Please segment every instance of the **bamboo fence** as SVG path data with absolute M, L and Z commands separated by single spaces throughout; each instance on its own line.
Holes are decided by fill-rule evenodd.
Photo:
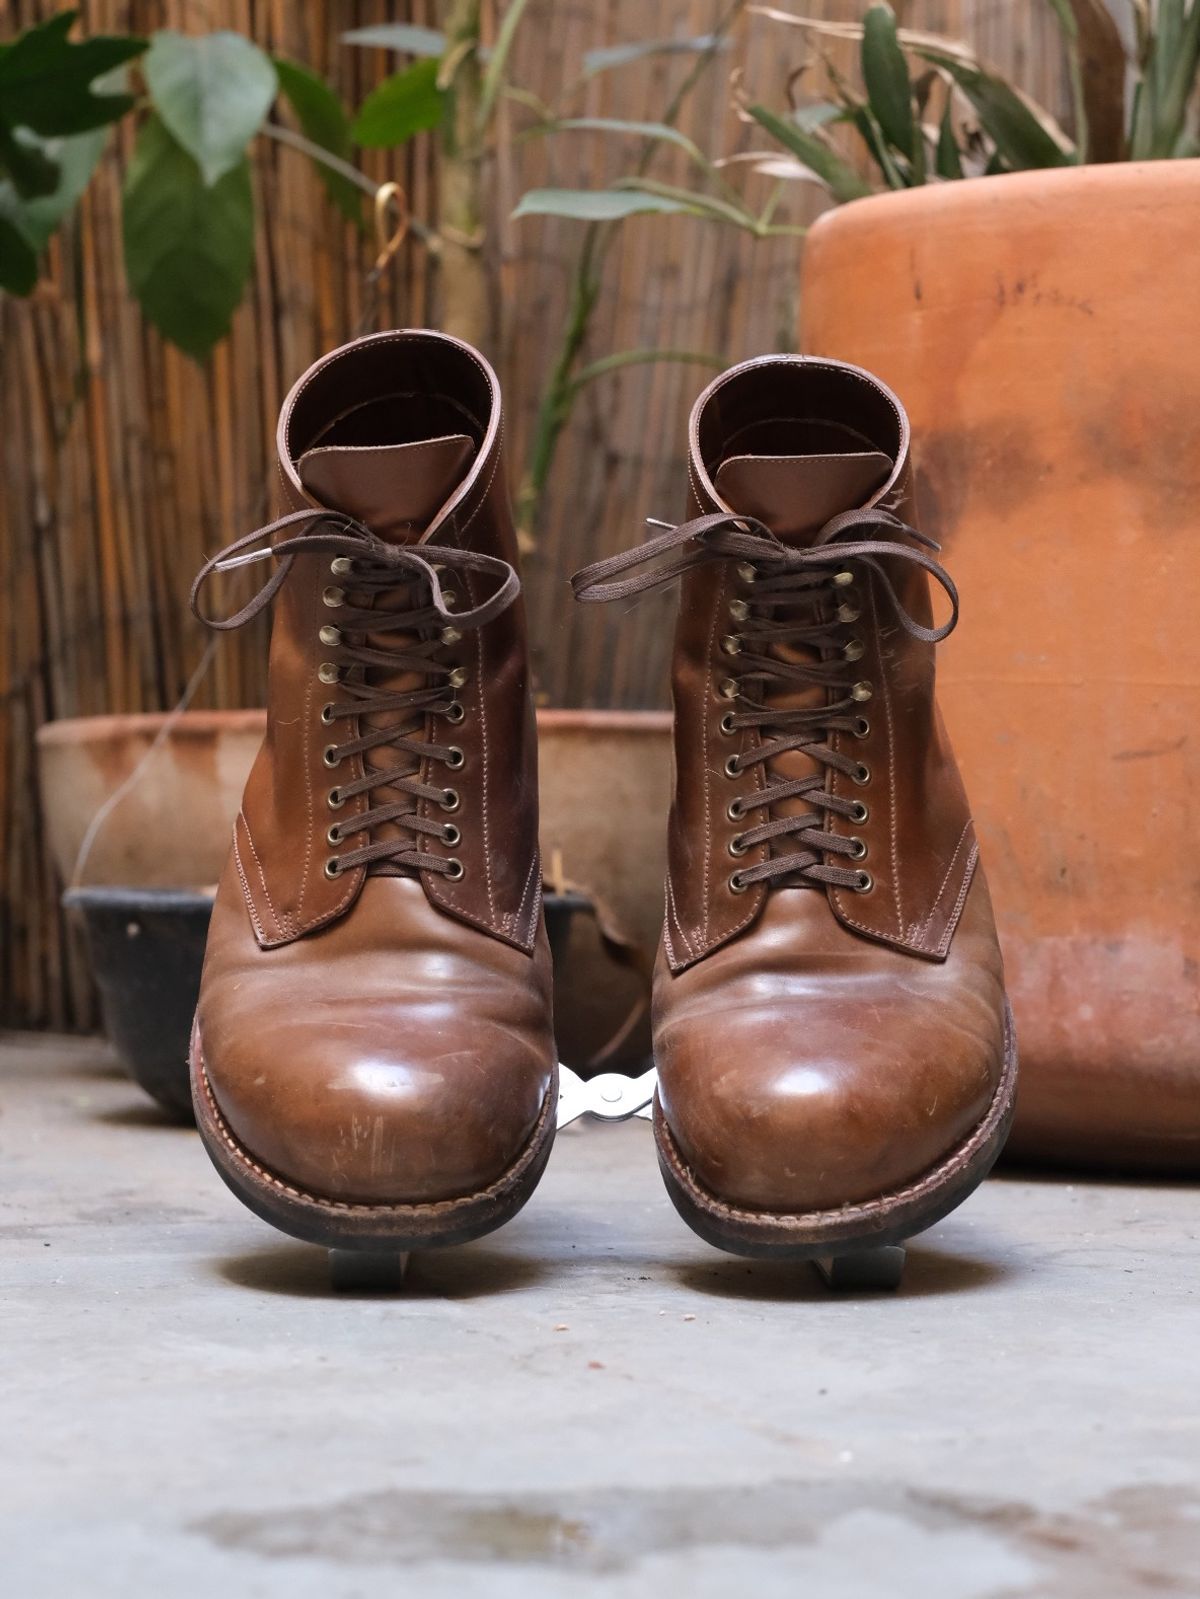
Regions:
M 186 607 L 189 582 L 206 552 L 267 518 L 273 422 L 291 380 L 322 351 L 370 327 L 428 323 L 437 315 L 436 286 L 424 248 L 407 242 L 374 297 L 365 284 L 376 246 L 332 214 L 305 158 L 260 139 L 254 167 L 260 222 L 253 281 L 230 337 L 203 368 L 162 344 L 124 290 L 118 197 L 131 134 L 119 130 L 73 224 L 51 246 L 49 274 L 30 303 L 0 299 L 0 451 L 0 819 L 5 841 L 0 897 L 0 1026 L 79 1026 L 91 1021 L 91 1001 L 58 909 L 58 889 L 41 834 L 33 741 L 36 728 L 50 718 L 172 706 L 206 646 Z M 668 600 L 654 600 L 619 617 L 571 607 L 566 579 L 577 566 L 637 539 L 643 517 L 682 510 L 684 421 L 705 369 L 676 363 L 626 367 L 586 388 L 564 439 L 525 567 L 539 696 L 544 703 L 630 707 L 664 702 Z M 762 242 L 686 218 L 643 218 L 624 225 L 590 329 L 586 358 L 648 345 L 708 352 L 729 360 L 792 344 L 799 242 Z M 536 183 L 597 184 L 629 168 L 630 150 L 586 136 L 514 144 L 505 127 L 487 173 L 488 258 L 506 315 L 493 354 L 504 384 L 516 480 L 566 308 L 582 230 L 571 222 L 507 219 L 520 192 Z M 329 0 L 83 0 L 87 30 L 231 27 L 326 74 L 352 104 L 400 62 L 393 55 L 341 45 L 346 29 L 386 21 L 438 22 L 437 1 Z M 539 0 L 522 30 L 513 78 L 551 102 L 590 48 L 643 37 L 710 33 L 728 0 Z M 1040 0 L 913 0 L 896 8 L 909 24 L 961 35 L 1048 105 L 1062 107 L 1064 66 L 1049 6 Z M 800 44 L 790 31 L 747 16 L 735 27 L 730 48 L 684 107 L 679 125 L 706 149 L 728 153 L 748 147 L 749 135 L 730 109 L 729 76 L 736 69 L 758 97 L 779 105 Z M 660 116 L 687 65 L 677 57 L 657 57 L 596 78 L 578 108 L 587 115 L 648 119 Z M 193 703 L 234 708 L 262 701 L 266 634 L 258 624 L 222 641 Z M 433 216 L 437 177 L 433 143 L 422 138 L 402 151 L 367 154 L 364 171 L 403 184 L 416 216 Z M 61 8 L 44 0 L 0 0 L 0 38 Z M 847 21 L 865 9 L 847 0 L 791 0 L 791 10 Z M 809 221 L 819 202 L 799 189 L 788 220 Z M 654 169 L 669 179 L 684 175 L 669 160 Z

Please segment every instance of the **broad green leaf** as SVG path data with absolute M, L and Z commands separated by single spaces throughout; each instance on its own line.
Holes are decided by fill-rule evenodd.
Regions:
M 34 250 L 17 226 L 6 216 L 0 203 L 0 289 L 23 298 L 32 292 L 37 279 L 37 262 Z
M 964 64 L 956 55 L 934 46 L 915 46 L 915 53 L 946 71 L 972 104 L 983 128 L 992 140 L 1003 163 L 1011 170 L 1047 168 L 1071 164 L 1072 156 L 1058 141 L 1043 122 L 1005 81 L 981 68 Z
M 282 92 L 295 114 L 305 138 L 341 160 L 349 160 L 352 146 L 349 118 L 339 98 L 323 80 L 302 66 L 282 58 L 275 58 L 274 63 Z M 331 199 L 350 221 L 361 221 L 362 192 L 346 177 L 319 161 L 314 160 L 314 166 Z
M 48 153 L 46 143 L 24 130 L 14 131 L 0 121 L 0 173 L 7 174 L 18 194 L 29 199 L 53 193 L 59 181 L 58 166 Z
M 954 130 L 952 114 L 952 106 L 948 98 L 941 121 L 936 153 L 936 170 L 939 177 L 948 180 L 958 180 L 964 177 L 961 155 Z
M 918 134 L 913 114 L 912 87 L 907 61 L 898 41 L 895 16 L 888 4 L 874 4 L 866 12 L 861 53 L 862 69 L 871 111 L 877 124 L 888 141 L 911 161 L 915 158 Z
M 41 250 L 70 211 L 74 208 L 90 180 L 107 138 L 107 130 L 102 128 L 65 139 L 45 141 L 45 153 L 56 164 L 58 176 L 53 192 L 34 198 L 22 198 L 11 184 L 0 182 L 0 209 L 19 230 L 36 250 Z
M 144 65 L 147 84 L 158 115 L 175 140 L 194 158 L 206 183 L 211 185 L 240 162 L 249 142 L 262 125 L 279 88 L 271 60 L 246 38 L 228 31 L 193 37 L 166 30 L 154 34 Z
M 341 35 L 341 42 L 357 46 L 386 48 L 420 57 L 439 57 L 444 54 L 447 42 L 445 34 L 433 28 L 409 24 L 387 24 L 360 28 Z
M 631 63 L 649 56 L 673 54 L 702 54 L 709 51 L 721 51 L 729 48 L 729 41 L 718 35 L 709 34 L 696 37 L 647 40 L 594 49 L 586 53 L 583 59 L 583 74 L 588 77 Z
M 68 136 L 103 126 L 121 117 L 135 103 L 127 94 L 96 94 L 93 89 L 94 80 L 145 51 L 147 41 L 139 37 L 97 36 L 74 44 L 67 36 L 79 13 L 70 10 L 22 33 L 0 53 L 0 118 L 10 127 L 23 126 L 44 137 Z
M 870 195 L 871 189 L 849 163 L 821 138 L 780 117 L 762 105 L 751 105 L 748 112 L 769 133 L 821 179 L 836 200 L 844 202 Z
M 206 185 L 198 165 L 155 115 L 150 117 L 141 130 L 126 180 L 123 204 L 124 247 L 127 279 L 147 316 L 167 338 L 199 361 L 229 330 L 232 315 L 243 295 L 253 260 L 254 213 L 249 164 L 245 156 L 212 185 Z
M 400 145 L 419 132 L 439 127 L 444 119 L 446 96 L 437 86 L 438 61 L 428 58 L 385 80 L 365 101 L 352 128 L 352 136 L 358 144 L 371 148 L 388 148 Z
M 581 190 L 547 188 L 528 191 L 521 199 L 513 213 L 514 218 L 537 215 L 558 217 L 591 222 L 615 221 L 640 213 L 677 213 L 686 211 L 688 207 L 676 200 L 641 192 L 605 190 Z

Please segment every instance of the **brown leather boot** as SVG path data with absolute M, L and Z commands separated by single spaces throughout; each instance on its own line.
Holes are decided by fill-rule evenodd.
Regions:
M 1002 1148 L 1014 1097 L 1016 1054 L 991 906 L 966 799 L 934 702 L 934 647 L 957 619 L 956 591 L 915 527 L 908 422 L 895 396 L 866 372 L 831 361 L 772 356 L 735 367 L 707 388 L 691 414 L 691 520 L 577 576 L 581 599 L 622 598 L 683 574 L 674 659 L 676 791 L 670 824 L 666 920 L 655 980 L 656 1138 L 666 1186 L 682 1215 L 704 1238 L 735 1253 L 814 1259 L 895 1244 L 940 1219 L 979 1183 Z M 950 621 L 933 626 L 928 576 L 950 597 Z M 898 1271 L 901 1251 L 876 1257 Z
M 550 1154 L 557 1098 L 549 958 L 541 907 L 535 736 L 514 539 L 502 465 L 500 392 L 492 369 L 468 346 L 436 333 L 407 331 L 364 337 L 317 362 L 294 387 L 281 412 L 277 446 L 286 515 L 236 542 L 201 571 L 192 600 L 211 571 L 263 558 L 275 562 L 270 580 L 240 613 L 213 626 L 237 627 L 275 598 L 266 740 L 249 779 L 213 916 L 192 1045 L 193 1092 L 201 1134 L 224 1180 L 258 1214 L 289 1233 L 340 1250 L 391 1252 L 462 1241 L 499 1226 L 527 1200 Z

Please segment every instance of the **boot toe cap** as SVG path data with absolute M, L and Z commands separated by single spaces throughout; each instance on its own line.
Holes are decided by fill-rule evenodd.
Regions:
M 553 1068 L 503 1028 L 477 1027 L 470 1045 L 421 1036 L 420 1027 L 374 1029 L 360 1021 L 313 1026 L 311 1018 L 273 1029 L 269 1056 L 251 1039 L 230 1040 L 210 1052 L 202 1035 L 205 1074 L 211 1097 L 233 1140 L 250 1159 L 306 1194 L 361 1204 L 419 1204 L 459 1198 L 485 1190 L 518 1159 L 539 1121 Z
M 822 1029 L 809 1011 L 793 1027 L 781 1026 L 778 1014 L 728 1024 L 732 1053 L 724 1060 L 712 1049 L 712 1028 L 681 1029 L 662 1040 L 659 1095 L 664 1117 L 678 1152 L 701 1186 L 725 1203 L 749 1209 L 804 1214 L 874 1200 L 896 1191 L 945 1160 L 985 1116 L 1001 1075 L 1002 1051 L 995 1039 L 939 1027 L 935 1037 L 902 1027 L 874 1027 L 869 1035 L 843 1026 Z

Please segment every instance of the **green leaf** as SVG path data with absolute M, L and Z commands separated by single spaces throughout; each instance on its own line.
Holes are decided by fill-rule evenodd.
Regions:
M 1007 167 L 1013 170 L 1048 168 L 1070 164 L 1072 158 L 1044 124 L 1010 86 L 1000 78 L 976 66 L 966 64 L 957 56 L 937 46 L 922 44 L 913 47 L 916 54 L 945 71 L 959 87 L 973 106 L 982 126 L 995 145 L 997 153 Z
M 66 38 L 79 13 L 68 10 L 23 33 L 0 53 L 0 117 L 9 127 L 24 126 L 44 137 L 67 136 L 107 125 L 127 112 L 135 102 L 126 94 L 96 95 L 91 88 L 95 79 L 144 52 L 147 41 L 138 37 L 99 36 L 74 44 Z
M 253 260 L 254 213 L 249 164 L 245 156 L 212 185 L 206 185 L 199 167 L 157 116 L 150 117 L 141 130 L 127 176 L 122 208 L 126 271 L 129 283 L 148 317 L 166 337 L 199 361 L 228 332 L 233 312 L 243 296 Z
M 0 172 L 8 175 L 18 194 L 27 198 L 47 195 L 53 192 L 59 181 L 58 166 L 48 154 L 46 144 L 24 130 L 15 132 L 0 121 Z
M 75 206 L 89 182 L 107 138 L 107 129 L 101 128 L 66 139 L 45 141 L 43 149 L 56 166 L 57 182 L 51 193 L 34 198 L 23 198 L 11 184 L 0 182 L 0 211 L 13 223 L 36 250 L 42 249 L 67 215 Z
M 341 35 L 341 42 L 357 46 L 386 48 L 420 57 L 439 57 L 444 54 L 447 43 L 445 34 L 433 28 L 408 24 L 387 24 L 360 28 Z
M 271 60 L 245 37 L 227 31 L 201 36 L 188 36 L 166 30 L 155 33 L 143 67 L 156 111 L 175 140 L 196 160 L 206 184 L 211 185 L 240 162 L 249 142 L 261 126 L 279 87 Z
M 898 39 L 895 16 L 888 4 L 874 4 L 866 12 L 861 52 L 863 75 L 871 111 L 885 138 L 910 160 L 915 159 L 919 134 L 913 117 L 912 86 L 907 61 Z
M 939 177 L 948 180 L 962 179 L 964 175 L 960 152 L 953 125 L 952 106 L 948 97 L 940 124 L 936 155 L 936 170 Z
M 677 200 L 641 192 L 627 191 L 544 188 L 529 191 L 522 197 L 513 213 L 514 218 L 537 215 L 558 217 L 590 222 L 616 221 L 639 213 L 680 213 L 689 208 Z
M 870 195 L 870 188 L 849 163 L 821 138 L 780 117 L 761 105 L 751 105 L 748 112 L 772 136 L 818 176 L 836 200 L 844 202 Z
M 352 128 L 352 136 L 358 144 L 371 148 L 388 148 L 400 145 L 419 132 L 439 127 L 444 119 L 446 96 L 437 86 L 438 60 L 428 59 L 386 79 L 365 101 Z
M 18 227 L 4 215 L 0 204 L 0 288 L 9 293 L 23 297 L 31 293 L 35 285 L 37 277 L 37 264 L 35 252 Z
M 707 160 L 694 142 L 672 125 L 649 121 L 631 121 L 620 119 L 596 117 L 579 117 L 554 121 L 541 130 L 550 133 L 562 131 L 592 131 L 647 138 L 672 143 L 686 152 L 701 165 L 708 166 Z
M 647 40 L 594 49 L 586 53 L 583 59 L 583 75 L 587 77 L 631 63 L 649 56 L 673 54 L 695 54 L 728 49 L 729 41 L 718 35 L 711 34 L 692 37 Z
M 305 138 L 341 160 L 349 160 L 352 145 L 349 118 L 339 98 L 323 80 L 302 66 L 282 58 L 275 58 L 274 63 L 282 92 L 295 114 Z M 362 193 L 349 179 L 319 161 L 314 161 L 314 167 L 332 200 L 350 221 L 361 222 Z

